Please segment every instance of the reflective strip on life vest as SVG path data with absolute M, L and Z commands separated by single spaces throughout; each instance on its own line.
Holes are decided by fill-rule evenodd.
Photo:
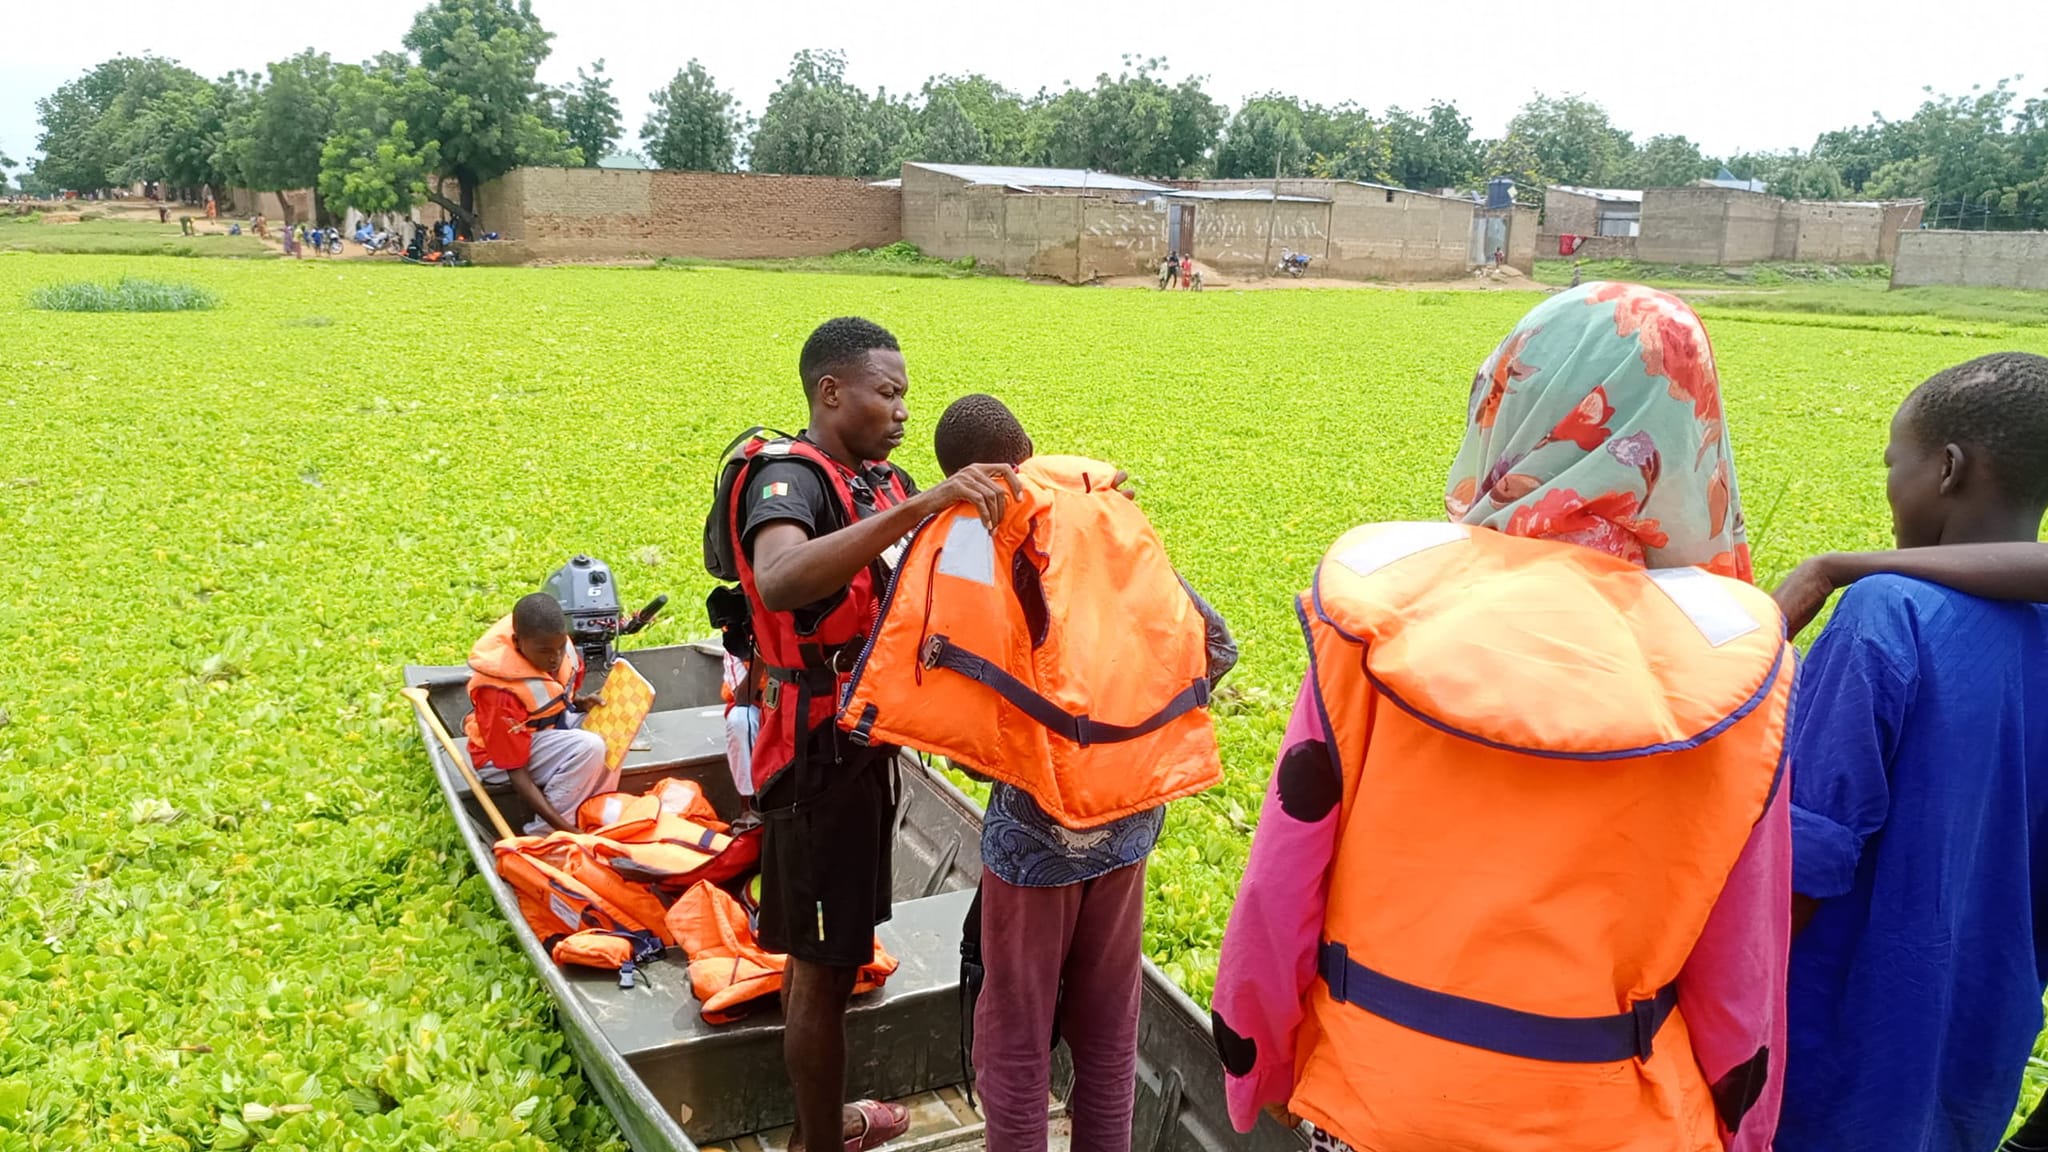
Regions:
M 1129 741 L 1156 731 L 1177 718 L 1210 702 L 1210 686 L 1205 678 L 1197 678 L 1150 717 L 1134 725 L 1114 725 L 1071 714 L 989 660 L 951 643 L 945 635 L 928 638 L 923 661 L 926 667 L 950 669 L 987 686 L 1045 728 L 1081 747 Z M 865 715 L 852 734 L 863 741 L 871 718 Z
M 1561 1017 L 1530 1013 L 1409 984 L 1351 961 L 1343 943 L 1324 943 L 1319 950 L 1318 970 L 1333 1000 L 1355 1006 L 1409 1030 L 1459 1044 L 1513 1056 L 1556 1063 L 1602 1063 L 1650 1059 L 1654 1038 L 1677 1005 L 1676 982 L 1663 986 L 1652 1000 L 1633 1002 L 1630 1011 L 1602 1017 Z
M 1650 569 L 1645 575 L 1689 618 L 1711 647 L 1720 648 L 1736 639 L 1756 631 L 1762 626 L 1718 580 L 1699 568 Z

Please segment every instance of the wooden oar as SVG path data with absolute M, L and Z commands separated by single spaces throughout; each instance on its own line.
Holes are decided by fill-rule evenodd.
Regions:
M 495 827 L 501 839 L 512 839 L 514 834 L 470 764 L 430 705 L 428 691 L 418 687 L 405 687 L 400 693 L 410 700 L 426 724 L 439 740 L 444 751 L 464 777 Z

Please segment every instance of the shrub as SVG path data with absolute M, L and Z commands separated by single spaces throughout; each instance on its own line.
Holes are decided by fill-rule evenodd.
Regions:
M 220 303 L 220 295 L 207 288 L 187 283 L 125 278 L 111 285 L 88 280 L 47 285 L 32 290 L 28 297 L 29 306 L 41 310 L 71 312 L 168 312 L 212 309 Z

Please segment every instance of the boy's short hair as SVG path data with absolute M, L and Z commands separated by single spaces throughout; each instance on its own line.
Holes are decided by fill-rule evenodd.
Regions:
M 524 596 L 515 604 L 512 615 L 514 634 L 529 638 L 565 635 L 569 632 L 566 616 L 559 602 L 550 593 L 536 592 Z
M 2048 357 L 2024 352 L 2004 352 L 1986 355 L 1938 373 L 1917 387 L 1905 401 L 1907 424 L 1924 447 L 1936 448 L 1952 443 L 1982 450 L 1991 475 L 2004 497 L 2034 505 L 2048 505 Z
M 839 317 L 824 322 L 809 336 L 800 354 L 799 371 L 806 399 L 814 398 L 819 381 L 826 375 L 837 375 L 847 371 L 855 360 L 874 350 L 900 351 L 899 341 L 889 331 L 866 319 L 855 317 Z
M 972 464 L 1020 464 L 1033 454 L 1032 442 L 1017 418 L 1000 400 L 985 394 L 971 394 L 955 400 L 940 417 L 934 433 L 934 449 L 942 472 L 948 476 Z

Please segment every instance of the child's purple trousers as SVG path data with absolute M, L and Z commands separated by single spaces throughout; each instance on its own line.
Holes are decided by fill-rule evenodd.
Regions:
M 1045 1152 L 1048 1142 L 1051 1039 L 1056 1003 L 1060 1035 L 1070 1049 L 1075 1075 L 1069 1106 L 1075 1152 L 1128 1152 L 1135 1091 L 1137 1033 L 1140 1004 L 1145 863 L 1141 861 L 1086 882 L 1056 887 L 1018 887 L 983 872 L 982 947 L 985 978 L 975 1011 L 973 1063 L 985 1118 L 987 1152 Z

